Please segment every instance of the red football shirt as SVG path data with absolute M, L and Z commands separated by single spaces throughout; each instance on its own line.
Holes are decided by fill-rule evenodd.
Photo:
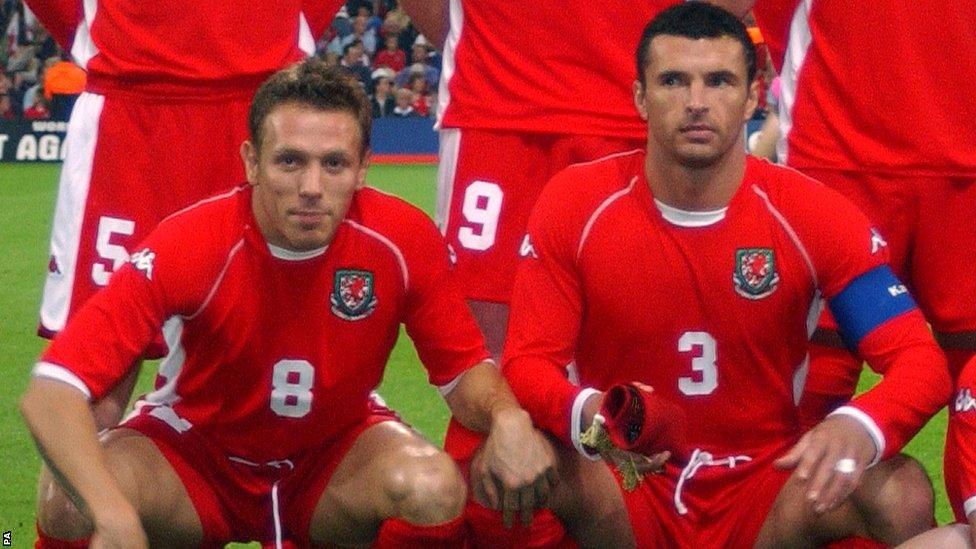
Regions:
M 774 5 L 795 5 L 782 72 L 783 94 L 781 110 L 788 164 L 801 168 L 821 168 L 896 174 L 976 176 L 976 65 L 968 61 L 976 50 L 976 11 L 972 5 L 951 0 L 929 0 L 922 2 L 795 0 L 767 0 Z
M 618 0 L 521 2 L 517 1 L 488 2 L 453 0 L 450 4 L 450 31 L 445 43 L 438 111 L 442 127 L 497 129 L 533 132 L 597 135 L 642 139 L 646 138 L 646 124 L 639 118 L 633 102 L 633 83 L 637 75 L 635 55 L 642 30 L 652 18 L 678 0 L 659 0 L 628 2 Z
M 953 400 L 949 404 L 949 419 L 944 457 L 944 468 L 946 489 L 956 520 L 963 522 L 967 520 L 967 516 L 976 512 L 976 447 L 973 443 L 976 438 L 976 359 L 972 359 L 963 369 L 957 381 Z
M 193 2 L 166 0 L 135 2 L 113 0 L 54 0 L 50 1 L 28 0 L 28 5 L 57 40 L 89 74 L 88 89 L 97 93 L 117 91 L 194 97 L 225 94 L 255 89 L 268 75 L 284 66 L 314 53 L 315 41 L 344 2 L 338 0 L 234 1 L 205 0 Z
M 158 389 L 138 402 L 138 413 L 152 413 L 179 429 L 197 429 L 231 454 L 258 462 L 285 458 L 331 438 L 368 414 L 367 398 L 378 385 L 402 323 L 412 339 L 434 385 L 447 386 L 468 368 L 488 357 L 478 330 L 450 274 L 446 246 L 426 215 L 400 200 L 371 189 L 361 190 L 331 243 L 323 252 L 300 254 L 270 248 L 257 229 L 251 211 L 249 186 L 192 207 L 163 221 L 121 270 L 112 275 L 108 288 L 91 299 L 45 352 L 34 374 L 70 381 L 96 399 L 108 392 L 164 326 L 171 352 L 161 365 Z
M 886 456 L 897 450 L 944 402 L 950 390 L 945 366 L 920 314 L 897 282 L 865 292 L 861 286 L 878 273 L 887 273 L 885 245 L 854 206 L 836 193 L 794 171 L 749 157 L 743 182 L 726 209 L 713 212 L 682 212 L 655 201 L 644 175 L 644 153 L 636 151 L 565 169 L 552 180 L 536 204 L 522 248 L 523 261 L 516 279 L 503 370 L 517 395 L 538 425 L 575 444 L 571 426 L 581 388 L 568 382 L 563 370 L 569 363 L 581 386 L 604 390 L 614 383 L 641 381 L 685 409 L 690 444 L 715 455 L 773 456 L 799 437 L 795 408 L 803 388 L 808 362 L 807 345 L 826 297 L 832 308 L 855 302 L 844 311 L 872 311 L 867 318 L 855 312 L 844 328 L 855 335 L 861 353 L 888 371 L 884 381 L 845 410 L 863 422 Z M 906 321 L 910 335 L 888 336 Z

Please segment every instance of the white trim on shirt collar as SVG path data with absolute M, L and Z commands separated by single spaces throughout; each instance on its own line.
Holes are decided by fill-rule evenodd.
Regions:
M 300 261 L 309 259 L 323 255 L 329 246 L 325 246 L 307 251 L 295 251 L 280 247 L 267 243 L 268 248 L 272 256 L 281 259 L 291 261 Z
M 728 209 L 727 206 L 717 210 L 707 211 L 688 211 L 676 208 L 668 205 L 655 198 L 654 201 L 656 206 L 665 220 L 674 225 L 692 228 L 710 226 L 724 219 Z

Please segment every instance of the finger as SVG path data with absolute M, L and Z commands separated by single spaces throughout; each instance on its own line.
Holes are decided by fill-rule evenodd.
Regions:
M 786 454 L 774 461 L 774 467 L 781 469 L 795 468 L 798 464 L 807 445 L 809 440 L 807 435 L 804 435 Z
M 489 475 L 484 475 L 479 479 L 481 480 L 480 484 L 482 488 L 483 493 L 486 498 L 487 507 L 496 510 L 500 509 L 499 493 L 495 484 Z
M 519 505 L 521 513 L 521 522 L 523 527 L 530 527 L 535 507 L 535 490 L 534 486 L 528 486 L 519 490 Z
M 666 463 L 671 459 L 672 455 L 671 451 L 665 451 L 653 456 L 657 464 L 657 468 L 655 472 L 659 472 L 663 470 Z
M 832 475 L 825 488 L 820 498 L 821 512 L 826 512 L 836 507 L 846 499 L 858 484 L 864 469 L 860 464 L 856 464 L 854 472 L 848 472 L 836 471 L 836 462 L 831 471 Z
M 648 458 L 648 465 L 646 469 L 641 471 L 643 473 L 657 473 L 663 470 L 664 466 L 671 456 L 670 451 L 664 451 Z
M 815 463 L 809 467 L 811 472 L 807 478 L 809 478 L 807 498 L 814 503 L 814 507 L 817 512 L 822 512 L 826 510 L 827 502 L 822 498 L 828 486 L 828 483 L 835 473 L 834 468 L 837 461 L 841 458 L 838 453 L 815 448 L 808 454 L 813 454 L 818 457 L 810 459 L 812 463 L 815 458 Z
M 800 451 L 795 468 L 795 474 L 800 478 L 804 480 L 810 479 L 818 470 L 823 460 L 826 449 L 823 442 L 819 440 L 815 440 L 808 437 Z M 832 466 L 832 462 L 826 466 Z
M 549 483 L 547 476 L 544 475 L 536 480 L 533 486 L 535 493 L 535 504 L 536 508 L 545 507 L 548 503 L 551 494 L 552 488 Z
M 515 513 L 518 507 L 518 494 L 516 492 L 506 490 L 502 492 L 502 510 L 504 527 L 509 530 L 513 525 Z

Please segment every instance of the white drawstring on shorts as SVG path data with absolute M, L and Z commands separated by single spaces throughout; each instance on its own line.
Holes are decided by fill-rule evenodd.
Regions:
M 751 457 L 743 455 L 737 456 L 730 456 L 715 460 L 712 454 L 696 448 L 692 453 L 690 458 L 687 464 L 682 471 L 679 477 L 675 488 L 674 499 L 674 504 L 677 511 L 681 515 L 686 515 L 688 511 L 681 498 L 681 493 L 686 481 L 695 476 L 699 469 L 703 466 L 726 466 L 730 468 L 734 468 L 738 462 L 752 461 Z
M 276 549 L 282 549 L 283 536 L 282 534 L 278 495 L 278 487 L 279 481 L 275 481 L 271 490 L 273 516 L 275 532 L 275 545 Z

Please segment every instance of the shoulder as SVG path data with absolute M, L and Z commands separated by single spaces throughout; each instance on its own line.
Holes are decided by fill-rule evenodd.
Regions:
M 818 181 L 792 168 L 774 164 L 762 159 L 750 157 L 747 178 L 744 183 L 772 209 L 784 216 L 788 220 L 803 224 L 813 223 L 819 225 L 845 222 L 852 219 L 860 220 L 864 217 L 858 208 L 841 194 Z
M 187 280 L 186 272 L 194 272 L 204 276 L 208 272 L 221 269 L 235 249 L 242 245 L 248 201 L 248 186 L 233 189 L 225 193 L 208 198 L 175 213 L 163 220 L 135 252 L 154 257 L 160 269 L 172 272 L 179 271 L 183 276 L 173 276 L 174 281 Z
M 446 244 L 437 228 L 427 214 L 415 206 L 396 196 L 383 192 L 371 187 L 367 187 L 358 191 L 344 223 L 352 229 L 364 237 L 378 242 L 392 254 L 405 272 L 405 277 L 414 268 L 433 260 L 448 257 Z
M 425 237 L 432 231 L 437 232 L 432 220 L 425 212 L 401 198 L 371 187 L 366 187 L 358 191 L 346 220 L 354 225 L 372 230 L 392 240 L 399 242 Z

